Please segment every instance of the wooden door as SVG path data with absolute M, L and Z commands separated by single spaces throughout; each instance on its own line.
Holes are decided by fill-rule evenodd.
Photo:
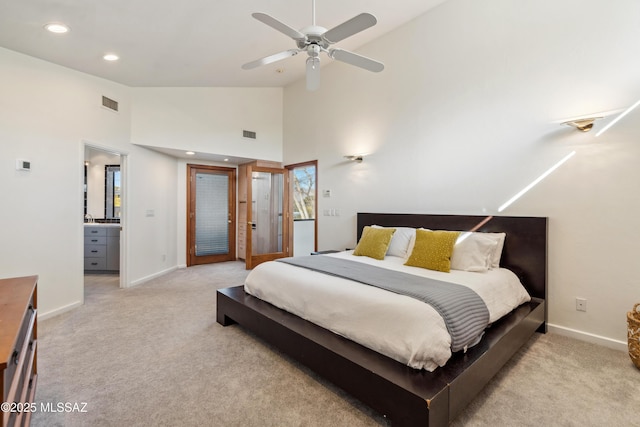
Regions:
M 246 240 L 246 268 L 251 269 L 263 262 L 289 256 L 288 223 L 289 219 L 288 202 L 288 173 L 286 169 L 250 165 L 247 169 L 247 200 L 246 215 L 247 219 Z
M 235 169 L 211 166 L 195 165 L 187 165 L 188 180 L 187 191 L 188 206 L 187 217 L 187 266 L 235 260 L 236 256 L 236 229 L 235 212 L 236 174 Z

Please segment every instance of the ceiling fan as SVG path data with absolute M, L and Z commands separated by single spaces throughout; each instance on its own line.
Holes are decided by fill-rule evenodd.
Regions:
M 356 66 L 374 72 L 381 72 L 385 64 L 349 51 L 337 48 L 330 48 L 331 45 L 375 25 L 378 21 L 374 16 L 368 13 L 362 13 L 329 30 L 315 24 L 315 0 L 312 0 L 312 25 L 299 31 L 264 13 L 253 13 L 252 16 L 263 23 L 290 37 L 296 42 L 297 48 L 283 51 L 242 65 L 243 69 L 247 70 L 279 61 L 296 55 L 301 52 L 306 52 L 308 56 L 306 63 L 306 86 L 308 90 L 313 91 L 318 89 L 320 84 L 320 60 L 319 56 L 321 52 L 326 53 L 330 58 Z

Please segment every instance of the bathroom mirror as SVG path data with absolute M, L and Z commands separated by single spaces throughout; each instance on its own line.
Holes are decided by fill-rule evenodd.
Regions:
M 105 210 L 104 219 L 113 219 L 120 218 L 121 198 L 121 190 L 120 179 L 121 177 L 119 165 L 105 165 Z

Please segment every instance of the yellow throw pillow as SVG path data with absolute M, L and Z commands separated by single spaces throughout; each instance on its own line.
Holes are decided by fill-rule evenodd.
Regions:
M 418 229 L 416 232 L 416 241 L 412 252 L 405 265 L 420 267 L 432 270 L 446 272 L 450 272 L 450 262 L 454 246 L 460 233 L 451 231 L 435 231 Z
M 357 245 L 352 255 L 361 256 L 365 256 L 380 260 L 383 260 L 389 246 L 392 237 L 395 231 L 395 228 L 376 228 L 365 226 L 360 240 Z

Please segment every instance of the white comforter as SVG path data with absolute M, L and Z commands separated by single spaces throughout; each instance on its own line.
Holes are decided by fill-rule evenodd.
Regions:
M 451 356 L 451 339 L 442 317 L 429 305 L 413 298 L 389 292 L 378 288 L 279 262 L 266 262 L 256 267 L 247 277 L 244 288 L 246 292 L 285 310 L 414 368 L 432 371 L 439 366 L 443 366 Z M 500 268 L 483 273 L 452 270 L 446 273 L 403 265 L 404 259 L 397 257 L 387 256 L 383 262 L 363 256 L 354 256 L 348 251 L 324 256 L 334 256 L 427 277 L 465 285 L 474 290 L 483 299 L 489 310 L 491 324 L 530 298 L 515 274 L 508 270 Z

